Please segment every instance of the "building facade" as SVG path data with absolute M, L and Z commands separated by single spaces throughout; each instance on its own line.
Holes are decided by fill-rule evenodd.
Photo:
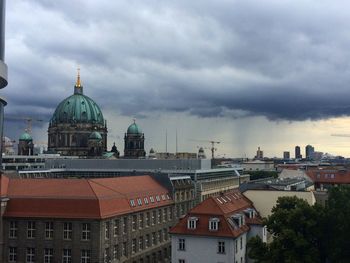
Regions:
M 295 159 L 302 159 L 301 151 L 300 146 L 295 146 Z
M 68 156 L 88 156 L 92 151 L 94 152 L 89 144 L 89 137 L 94 133 L 98 133 L 98 136 L 101 137 L 100 143 L 103 151 L 107 151 L 107 125 L 100 108 L 91 98 L 83 94 L 83 87 L 80 78 L 79 72 L 74 89 L 74 94 L 63 100 L 57 107 L 50 121 L 48 131 L 48 151 L 57 153 Z
M 216 197 L 210 197 L 189 211 L 185 217 L 181 219 L 171 230 L 172 250 L 172 262 L 181 263 L 201 262 L 206 263 L 218 262 L 227 263 L 242 263 L 247 261 L 246 244 L 250 237 L 258 235 L 266 243 L 266 229 L 262 224 L 262 220 L 250 201 L 237 191 L 231 191 Z
M 170 238 L 168 232 L 182 214 L 186 213 L 193 205 L 193 188 L 186 183 L 186 178 L 180 179 L 182 188 L 172 187 L 177 179 L 165 186 L 155 179 L 148 176 L 95 179 L 12 179 L 2 176 L 1 181 L 1 188 L 2 213 L 0 219 L 2 262 L 65 262 L 101 263 L 120 262 L 170 262 Z M 180 210 L 182 204 L 186 204 L 183 211 Z M 180 196 L 175 201 L 174 196 Z

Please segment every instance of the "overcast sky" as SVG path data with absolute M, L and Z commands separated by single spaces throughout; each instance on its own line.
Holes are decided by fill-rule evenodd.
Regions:
M 134 117 L 146 134 L 146 152 L 152 147 L 157 151 L 165 151 L 165 132 L 168 131 L 169 151 L 175 151 L 175 131 L 178 131 L 179 151 L 197 151 L 198 146 L 210 147 L 207 143 L 192 140 L 217 140 L 222 142 L 218 147 L 217 155 L 253 157 L 257 147 L 261 146 L 268 156 L 282 156 L 282 151 L 294 151 L 294 145 L 314 144 L 317 150 L 350 156 L 350 138 L 331 137 L 331 133 L 350 133 L 350 28 L 350 1 L 306 0 L 251 0 L 233 1 L 179 0 L 175 1 L 45 0 L 8 0 L 6 19 L 6 62 L 9 68 L 9 85 L 1 93 L 8 101 L 5 114 L 9 116 L 26 116 L 46 120 L 33 130 L 34 139 L 41 142 L 47 140 L 47 123 L 59 102 L 73 93 L 77 67 L 81 67 L 81 75 L 85 93 L 99 104 L 108 123 L 109 131 L 108 146 L 116 142 L 119 150 L 123 151 L 123 135 Z M 5 134 L 15 140 L 24 129 L 25 121 L 6 121 Z

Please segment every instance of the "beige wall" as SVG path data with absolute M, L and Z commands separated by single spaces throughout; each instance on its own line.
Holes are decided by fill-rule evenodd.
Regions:
M 248 190 L 243 193 L 246 197 L 252 201 L 254 206 L 262 217 L 266 217 L 270 215 L 272 209 L 276 204 L 278 198 L 285 196 L 296 196 L 305 200 L 312 206 L 316 201 L 313 192 L 288 191 L 254 190 Z

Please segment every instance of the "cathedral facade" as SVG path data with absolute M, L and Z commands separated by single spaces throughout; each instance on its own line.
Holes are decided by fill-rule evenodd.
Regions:
M 50 121 L 48 131 L 48 151 L 57 153 L 68 156 L 98 156 L 107 150 L 107 125 L 100 108 L 91 98 L 83 94 L 83 87 L 81 83 L 79 71 L 76 83 L 74 87 L 74 94 L 63 100 L 57 107 Z

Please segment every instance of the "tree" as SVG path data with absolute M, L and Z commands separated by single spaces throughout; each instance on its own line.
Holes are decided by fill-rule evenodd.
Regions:
M 263 244 L 259 238 L 253 238 L 248 243 L 249 253 L 249 257 L 261 263 L 267 262 L 286 263 L 302 262 L 306 263 L 325 262 L 324 255 L 321 253 L 323 245 L 323 237 L 322 226 L 324 215 L 324 208 L 317 206 L 311 206 L 304 200 L 294 197 L 280 197 L 277 202 L 276 206 L 272 209 L 272 213 L 265 221 L 269 233 L 273 235 L 273 241 L 268 244 Z

